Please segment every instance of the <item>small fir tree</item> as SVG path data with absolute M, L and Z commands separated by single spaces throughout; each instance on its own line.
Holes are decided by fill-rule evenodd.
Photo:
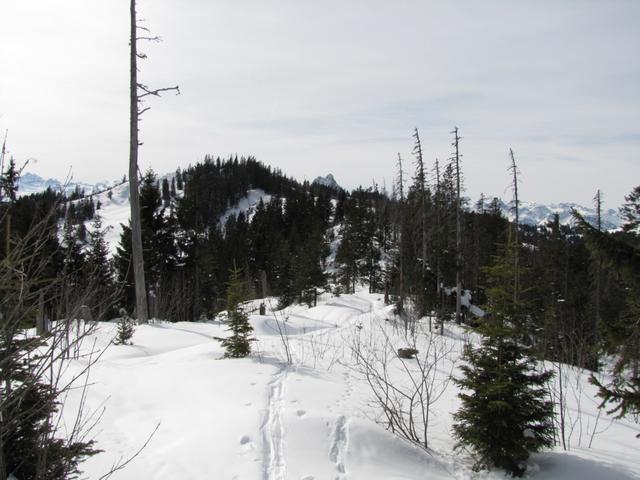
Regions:
M 454 415 L 455 423 L 453 430 L 459 446 L 469 447 L 477 461 L 473 467 L 477 470 L 494 467 L 502 468 L 513 476 L 522 476 L 525 470 L 525 463 L 531 453 L 553 445 L 553 405 L 547 396 L 546 383 L 554 376 L 551 371 L 536 372 L 536 363 L 530 352 L 530 348 L 519 343 L 520 331 L 513 323 L 519 316 L 519 307 L 513 296 L 501 290 L 500 285 L 507 286 L 512 284 L 504 281 L 507 270 L 514 268 L 509 247 L 504 257 L 498 258 L 494 267 L 487 270 L 489 286 L 488 292 L 489 302 L 494 308 L 479 329 L 484 336 L 481 346 L 477 348 L 467 344 L 463 357 L 466 362 L 461 368 L 463 376 L 453 381 L 464 390 L 459 395 L 463 405 Z
M 120 311 L 120 317 L 117 323 L 117 333 L 114 342 L 117 345 L 132 345 L 132 339 L 135 329 L 134 320 L 128 316 L 127 312 L 123 308 Z
M 243 284 L 241 271 L 234 267 L 231 272 L 231 276 L 228 284 L 227 295 L 228 330 L 232 334 L 226 338 L 217 338 L 225 349 L 225 358 L 243 358 L 248 356 L 251 351 L 251 342 L 256 340 L 250 336 L 253 329 L 248 320 L 248 316 L 243 310 L 240 304 L 243 299 Z

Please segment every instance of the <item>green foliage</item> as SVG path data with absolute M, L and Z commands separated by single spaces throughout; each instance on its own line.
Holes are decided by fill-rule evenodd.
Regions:
M 574 216 L 587 240 L 587 244 L 591 250 L 601 255 L 606 266 L 618 274 L 619 282 L 618 288 L 627 290 L 618 324 L 619 342 L 616 351 L 618 358 L 614 371 L 615 376 L 610 384 L 604 385 L 592 376 L 590 381 L 599 388 L 599 395 L 602 399 L 601 407 L 611 406 L 609 411 L 619 416 L 640 415 L 640 300 L 640 249 L 609 233 L 599 231 L 587 223 L 578 213 L 574 211 Z M 633 193 L 640 190 L 636 188 Z
M 359 188 L 344 200 L 344 217 L 341 232 L 341 241 L 336 254 L 336 262 L 340 268 L 337 278 L 345 292 L 353 292 L 358 281 L 368 282 L 371 292 L 380 291 L 382 286 L 382 270 L 380 264 L 383 233 L 380 226 L 376 221 L 375 200 L 380 197 L 379 192 Z
M 121 309 L 120 314 L 117 323 L 117 331 L 116 336 L 114 339 L 114 343 L 117 345 L 132 345 L 132 338 L 135 331 L 135 321 L 127 313 L 124 309 Z
M 474 453 L 476 469 L 501 468 L 514 476 L 522 476 L 525 470 L 525 463 L 531 453 L 553 445 L 553 405 L 547 398 L 546 383 L 553 376 L 552 372 L 536 373 L 536 362 L 528 354 L 527 349 L 514 340 L 514 331 L 495 318 L 486 322 L 482 330 L 485 336 L 479 349 L 467 344 L 463 358 L 467 363 L 460 368 L 464 376 L 454 381 L 464 391 L 458 395 L 462 401 L 461 409 L 454 414 L 455 424 L 452 430 L 460 446 L 466 446 Z
M 54 420 L 59 411 L 58 392 L 54 386 L 43 383 L 36 373 L 40 367 L 40 357 L 36 350 L 43 342 L 13 338 L 7 343 L 5 336 L 0 336 L 0 362 L 2 366 L 3 387 L 0 391 L 0 403 L 3 407 L 0 431 L 3 433 L 2 445 L 7 471 L 19 479 L 45 478 L 49 480 L 57 480 L 77 478 L 79 464 L 81 460 L 99 452 L 93 447 L 94 441 L 67 441 L 54 435 Z M 45 475 L 39 476 L 40 471 Z
M 475 469 L 496 467 L 501 468 L 514 476 L 522 476 L 529 454 L 553 445 L 553 404 L 548 400 L 545 385 L 554 374 L 550 371 L 536 373 L 536 363 L 531 354 L 531 348 L 520 343 L 527 324 L 524 307 L 516 290 L 514 255 L 515 244 L 511 243 L 506 246 L 504 254 L 495 258 L 492 266 L 486 269 L 487 281 L 487 307 L 488 313 L 479 328 L 483 339 L 480 347 L 466 346 L 463 357 L 467 363 L 460 368 L 464 376 L 454 381 L 463 391 L 459 395 L 463 406 L 454 414 L 455 424 L 453 430 L 459 446 L 468 446 L 476 459 Z
M 253 329 L 249 322 L 248 316 L 243 310 L 240 304 L 243 300 L 243 292 L 244 286 L 241 277 L 241 272 L 235 267 L 231 273 L 231 277 L 228 285 L 227 294 L 227 311 L 228 317 L 227 321 L 228 327 L 227 331 L 232 335 L 226 338 L 217 338 L 225 349 L 225 358 L 243 358 L 247 356 L 251 353 L 251 342 L 256 340 L 250 337 Z
M 61 321 L 45 338 L 26 334 L 23 327 L 31 325 L 48 294 L 63 291 L 64 284 L 59 272 L 57 278 L 42 277 L 48 273 L 49 259 L 42 256 L 42 251 L 38 249 L 47 245 L 46 241 L 51 234 L 51 223 L 45 219 L 25 232 L 22 242 L 16 244 L 0 264 L 0 446 L 3 460 L 0 464 L 0 477 L 5 478 L 9 475 L 19 479 L 60 479 L 77 478 L 79 463 L 86 457 L 97 453 L 91 441 L 84 441 L 79 422 L 69 430 L 69 439 L 62 438 L 58 429 L 59 405 L 70 387 L 57 380 L 55 372 L 63 371 L 64 353 L 60 349 L 64 332 Z
M 625 196 L 625 203 L 620 210 L 621 215 L 625 222 L 622 229 L 627 232 L 640 233 L 640 186 L 637 186 L 629 195 Z

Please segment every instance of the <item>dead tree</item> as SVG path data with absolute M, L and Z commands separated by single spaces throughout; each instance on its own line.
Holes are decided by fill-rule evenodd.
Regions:
M 398 238 L 399 266 L 399 294 L 398 313 L 401 314 L 403 313 L 405 297 L 404 272 L 404 253 L 402 233 L 402 229 L 404 225 L 404 205 L 405 201 L 404 194 L 404 182 L 402 166 L 402 159 L 400 153 L 398 153 L 398 168 L 397 189 L 399 196 L 400 203 L 399 204 L 399 214 L 400 234 Z M 407 326 L 405 321 L 405 331 Z
M 452 145 L 455 149 L 452 160 L 455 164 L 456 174 L 456 323 L 461 324 L 461 319 L 462 275 L 462 250 L 461 246 L 462 242 L 462 232 L 461 189 L 460 159 L 459 146 L 459 142 L 461 138 L 458 134 L 458 128 L 454 126 L 454 131 L 450 132 L 454 135 L 454 141 Z
M 444 335 L 444 294 L 441 267 L 441 259 L 443 247 L 442 244 L 442 225 L 443 221 L 442 216 L 442 210 L 443 206 L 440 176 L 439 160 L 436 157 L 435 162 L 435 178 L 436 182 L 435 201 L 435 208 L 436 214 L 435 218 L 436 224 L 436 250 L 435 254 L 436 272 L 436 289 L 438 300 L 438 306 L 439 310 L 438 314 L 440 326 L 440 334 Z
M 142 114 L 148 111 L 150 107 L 142 107 L 143 99 L 148 96 L 160 96 L 161 92 L 174 91 L 179 94 L 179 86 L 152 89 L 138 81 L 138 71 L 137 60 L 146 58 L 146 54 L 138 52 L 137 47 L 138 40 L 143 40 L 156 42 L 160 41 L 160 37 L 149 36 L 149 28 L 138 25 L 136 9 L 136 0 L 131 0 L 130 7 L 130 139 L 129 174 L 131 218 L 132 256 L 136 301 L 136 314 L 139 322 L 146 323 L 148 319 L 148 310 L 144 266 L 139 195 L 138 162 L 138 149 L 141 144 L 139 140 L 139 121 Z M 142 36 L 137 33 L 140 31 L 144 32 Z
M 415 142 L 413 152 L 416 158 L 417 165 L 416 178 L 416 183 L 419 197 L 420 217 L 421 253 L 421 285 L 423 288 L 419 294 L 421 309 L 420 315 L 423 315 L 427 313 L 424 307 L 425 301 L 425 296 L 424 285 L 427 272 L 427 222 L 426 218 L 427 212 L 427 192 L 426 177 L 424 167 L 422 146 L 418 130 L 416 127 L 413 135 Z
M 519 171 L 516 164 L 514 154 L 511 148 L 509 152 L 511 163 L 509 169 L 513 177 L 512 182 L 512 186 L 514 197 L 514 211 L 515 215 L 514 222 L 514 234 L 513 238 L 514 242 L 514 288 L 513 297 L 514 305 L 518 304 L 519 291 L 520 287 L 519 264 L 519 208 L 518 185 L 518 177 Z
M 601 281 L 603 265 L 601 254 L 596 253 L 596 276 L 595 309 L 596 325 L 599 326 L 601 322 L 601 292 L 602 290 Z M 600 233 L 602 230 L 602 204 L 603 202 L 601 190 L 599 188 L 594 199 L 596 210 L 596 228 Z

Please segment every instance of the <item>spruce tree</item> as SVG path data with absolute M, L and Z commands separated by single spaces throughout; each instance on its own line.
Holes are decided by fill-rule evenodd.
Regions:
M 604 231 L 599 231 L 588 223 L 579 213 L 574 211 L 573 215 L 586 239 L 589 249 L 601 255 L 605 266 L 619 275 L 619 283 L 627 292 L 620 317 L 620 343 L 616 351 L 618 359 L 614 367 L 614 376 L 609 384 L 602 384 L 594 375 L 589 380 L 600 389 L 598 395 L 602 400 L 600 407 L 610 406 L 609 413 L 613 413 L 619 418 L 629 415 L 637 418 L 640 412 L 640 301 L 640 248 L 635 246 L 637 235 L 629 242 Z M 626 231 L 633 232 L 632 218 L 627 216 Z M 640 191 L 638 186 L 633 192 Z
M 626 232 L 640 233 L 640 186 L 636 186 L 632 192 L 625 197 L 625 202 L 620 209 L 620 213 L 625 222 L 622 228 Z
M 518 343 L 519 334 L 512 322 L 518 315 L 519 305 L 513 305 L 513 294 L 503 287 L 513 283 L 504 281 L 506 273 L 514 274 L 513 251 L 508 247 L 506 254 L 496 260 L 493 270 L 488 272 L 490 286 L 487 290 L 491 312 L 479 329 L 484 338 L 478 348 L 468 344 L 462 357 L 467 363 L 461 367 L 463 376 L 454 381 L 464 391 L 458 395 L 462 402 L 460 410 L 454 414 L 455 423 L 453 430 L 459 446 L 469 447 L 475 458 L 475 469 L 502 468 L 513 476 L 522 476 L 525 470 L 525 463 L 531 453 L 553 445 L 553 404 L 548 400 L 545 385 L 553 375 L 551 371 L 536 372 L 536 363 L 530 352 L 530 348 Z
M 135 326 L 134 321 L 127 313 L 125 309 L 120 309 L 120 316 L 117 323 L 117 331 L 116 336 L 113 341 L 115 345 L 132 345 L 132 338 L 135 331 Z
M 251 342 L 255 340 L 250 336 L 253 329 L 248 320 L 248 316 L 243 310 L 240 304 L 243 298 L 243 285 L 241 271 L 234 267 L 231 272 L 231 277 L 228 284 L 227 297 L 228 331 L 232 334 L 226 338 L 217 338 L 225 349 L 225 358 L 243 358 L 248 356 L 251 351 Z

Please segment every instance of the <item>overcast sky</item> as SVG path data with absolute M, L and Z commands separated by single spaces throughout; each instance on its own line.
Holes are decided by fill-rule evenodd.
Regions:
M 406 158 L 406 170 L 412 173 L 412 128 L 420 129 L 427 162 L 449 158 L 452 126 L 459 126 L 467 195 L 475 199 L 481 193 L 508 197 L 508 148 L 514 148 L 522 175 L 522 199 L 543 202 L 574 201 L 588 205 L 598 187 L 605 192 L 606 207 L 617 207 L 640 179 L 640 1 L 573 1 L 281 0 L 140 0 L 139 13 L 165 42 L 141 47 L 150 57 L 141 67 L 141 81 L 153 87 L 179 84 L 183 95 L 150 101 L 142 126 L 141 167 L 164 173 L 200 160 L 205 155 L 251 155 L 302 180 L 331 172 L 344 187 L 392 181 L 398 151 Z M 38 159 L 29 169 L 44 176 L 64 177 L 71 168 L 75 179 L 89 182 L 120 177 L 128 170 L 128 0 L 2 0 L 0 7 L 0 130 L 9 130 L 8 147 L 17 160 Z

